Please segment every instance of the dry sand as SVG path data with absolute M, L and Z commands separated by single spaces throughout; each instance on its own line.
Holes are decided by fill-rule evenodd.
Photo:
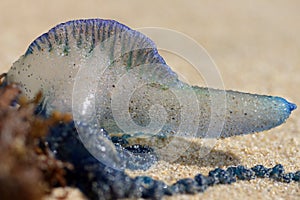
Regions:
M 300 105 L 299 79 L 300 69 L 300 16 L 299 12 L 300 2 L 296 0 L 276 1 L 261 0 L 247 1 L 234 0 L 224 1 L 211 0 L 195 1 L 180 1 L 176 0 L 162 1 L 157 0 L 145 1 L 134 0 L 130 1 L 98 1 L 94 0 L 80 1 L 70 0 L 34 1 L 0 0 L 0 72 L 7 71 L 11 65 L 24 52 L 31 41 L 54 25 L 71 19 L 88 18 L 107 18 L 114 19 L 134 28 L 154 26 L 172 29 L 185 33 L 205 47 L 217 65 L 223 79 L 225 88 L 256 93 L 282 96 L 295 103 Z M 287 171 L 295 171 L 300 169 L 300 112 L 298 108 L 292 115 L 285 124 L 272 130 L 256 134 L 231 138 L 218 141 L 211 153 L 204 159 L 200 159 L 197 152 L 190 153 L 180 159 L 173 164 L 163 161 L 146 172 L 135 172 L 130 174 L 145 174 L 168 183 L 172 183 L 181 178 L 192 177 L 199 172 L 205 174 L 210 170 L 216 167 L 224 167 L 241 164 L 249 167 L 260 164 L 270 167 L 279 163 L 283 164 Z M 300 199 L 300 189 L 299 184 L 293 183 L 287 184 L 260 179 L 249 181 L 240 181 L 231 185 L 221 185 L 215 186 L 200 194 L 194 195 L 183 195 L 171 197 L 165 199 L 198 199 L 202 198 L 217 199 Z M 185 73 L 186 62 L 167 55 L 167 62 L 181 72 Z M 185 74 L 194 83 L 198 83 L 191 73 Z M 75 197 L 69 196 L 69 200 Z

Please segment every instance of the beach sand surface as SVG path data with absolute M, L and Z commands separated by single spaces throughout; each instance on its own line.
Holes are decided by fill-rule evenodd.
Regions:
M 169 0 L 161 1 L 157 0 L 145 1 L 134 0 L 112 1 L 89 0 L 83 1 L 71 0 L 33 1 L 1 0 L 0 5 L 0 72 L 6 72 L 14 62 L 23 54 L 30 43 L 38 36 L 47 31 L 55 25 L 72 19 L 95 18 L 114 19 L 133 28 L 150 27 L 159 27 L 172 29 L 187 35 L 203 46 L 213 59 L 222 78 L 226 89 L 262 94 L 281 96 L 300 106 L 300 55 L 300 16 L 299 12 L 300 1 L 294 0 L 279 1 L 257 0 L 248 1 L 232 0 L 224 1 L 210 0 L 190 1 Z M 269 131 L 219 140 L 211 151 L 206 157 L 202 158 L 197 150 L 197 146 L 193 147 L 195 151 L 186 152 L 176 161 L 172 163 L 163 160 L 147 171 L 127 172 L 133 176 L 140 175 L 147 175 L 170 184 L 181 178 L 191 178 L 198 173 L 206 174 L 211 170 L 217 167 L 225 168 L 234 165 L 244 165 L 248 167 L 260 164 L 270 167 L 280 163 L 284 166 L 287 172 L 294 172 L 300 169 L 300 109 L 294 111 L 286 123 Z M 194 195 L 181 195 L 164 198 L 166 199 L 300 199 L 300 190 L 299 183 L 281 183 L 266 179 L 256 179 L 249 181 L 239 181 L 230 185 L 219 185 L 211 187 L 204 192 Z M 193 84 L 205 85 L 203 80 L 190 71 L 190 65 L 186 60 L 167 52 L 161 51 L 169 65 Z M 67 189 L 69 193 L 67 199 L 83 199 L 78 190 Z M 56 191 L 50 199 L 60 196 L 61 191 Z

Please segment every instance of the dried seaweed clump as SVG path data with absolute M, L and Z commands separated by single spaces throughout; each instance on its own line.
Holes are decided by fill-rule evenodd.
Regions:
M 49 127 L 60 121 L 68 121 L 71 119 L 66 115 L 61 115 L 55 112 L 50 118 L 46 119 L 39 117 L 34 114 L 37 104 L 41 98 L 41 94 L 37 95 L 35 100 L 31 101 L 27 101 L 20 93 L 20 89 L 15 85 L 9 85 L 0 89 L 0 176 L 0 200 L 15 199 L 33 200 L 40 199 L 49 192 L 52 187 L 66 184 L 64 178 L 65 168 L 71 168 L 72 165 L 56 160 L 43 141 L 43 139 L 46 135 Z

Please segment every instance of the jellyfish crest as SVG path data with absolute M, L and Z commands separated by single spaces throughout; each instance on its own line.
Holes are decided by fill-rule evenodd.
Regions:
M 99 105 L 104 105 L 109 100 L 109 96 L 100 96 L 109 89 L 108 84 L 100 85 L 98 81 L 103 81 L 107 83 L 111 80 L 124 69 L 130 69 L 146 63 L 158 63 L 163 64 L 167 71 L 168 76 L 173 76 L 177 80 L 177 75 L 166 65 L 164 60 L 158 53 L 154 43 L 148 38 L 139 32 L 132 30 L 126 26 L 112 20 L 107 20 L 94 19 L 90 20 L 76 20 L 61 24 L 53 28 L 48 32 L 42 35 L 32 42 L 23 56 L 17 61 L 13 65 L 8 73 L 7 81 L 19 83 L 24 93 L 28 98 L 32 99 L 39 90 L 42 90 L 44 96 L 42 104 L 40 107 L 48 115 L 54 110 L 72 113 L 78 129 L 79 134 L 84 136 L 81 138 L 87 140 L 86 135 L 91 134 L 89 137 L 95 139 L 95 134 L 100 141 L 98 145 L 105 153 L 107 160 L 112 157 L 113 163 L 119 160 L 113 145 L 105 135 L 101 134 L 99 123 L 103 118 L 97 118 L 99 109 Z M 115 68 L 117 70 L 110 70 L 108 76 L 104 77 L 105 70 Z M 97 97 L 97 105 L 95 105 L 95 97 Z M 88 141 L 83 143 L 91 144 Z M 124 68 L 118 66 L 125 66 Z

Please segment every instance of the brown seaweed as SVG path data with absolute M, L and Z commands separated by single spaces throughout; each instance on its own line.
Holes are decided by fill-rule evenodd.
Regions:
M 21 94 L 19 87 L 15 83 L 0 89 L 0 177 L 0 200 L 13 199 L 17 199 L 32 200 L 41 199 L 45 194 L 49 193 L 51 188 L 55 186 L 65 186 L 66 182 L 64 176 L 66 168 L 71 169 L 73 165 L 55 159 L 53 154 L 48 148 L 46 144 L 42 142 L 48 131 L 49 127 L 61 121 L 68 121 L 71 119 L 68 115 L 64 115 L 54 112 L 50 118 L 45 119 L 34 114 L 35 109 L 43 94 L 39 93 L 33 101 L 27 101 Z

